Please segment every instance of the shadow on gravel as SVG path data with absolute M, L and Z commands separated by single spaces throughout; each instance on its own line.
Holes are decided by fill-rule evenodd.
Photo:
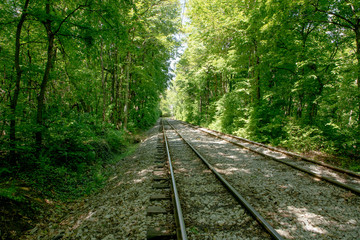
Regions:
M 283 237 L 290 239 L 360 239 L 360 198 L 351 193 L 297 171 L 291 168 L 259 156 L 221 140 L 205 136 L 196 130 L 192 130 L 179 124 L 173 124 L 181 133 L 233 186 L 242 195 L 263 215 Z M 334 175 L 338 181 L 347 182 L 334 174 Z M 321 169 L 312 169 L 320 173 Z

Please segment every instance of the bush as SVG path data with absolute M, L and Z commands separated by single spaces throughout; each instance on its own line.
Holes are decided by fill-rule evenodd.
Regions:
M 250 114 L 247 127 L 247 131 L 249 138 L 255 141 L 266 143 L 271 143 L 275 145 L 279 143 L 285 138 L 286 134 L 286 130 L 283 128 L 286 123 L 286 118 L 282 117 L 278 109 L 272 108 L 263 103 L 263 105 L 255 107 L 250 110 Z
M 283 141 L 283 145 L 288 148 L 293 149 L 300 151 L 323 150 L 326 148 L 329 149 L 332 147 L 331 143 L 327 142 L 321 130 L 314 126 L 303 126 L 295 124 L 290 121 L 284 128 L 288 137 Z
M 44 133 L 43 148 L 41 152 L 36 152 L 34 146 L 28 142 L 19 142 L 17 151 L 25 154 L 19 154 L 18 167 L 5 165 L 0 166 L 0 173 L 2 177 L 8 174 L 7 179 L 14 177 L 23 181 L 34 189 L 51 198 L 70 199 L 76 198 L 90 192 L 100 186 L 104 180 L 106 170 L 103 166 L 110 163 L 116 153 L 121 153 L 125 152 L 128 146 L 125 132 L 116 130 L 112 125 L 95 121 L 92 117 L 87 114 L 79 114 L 74 115 L 69 115 L 68 118 L 54 118 Z M 0 195 L 11 196 L 11 189 L 6 191 L 2 191 Z
M 52 124 L 48 131 L 48 135 L 45 144 L 46 148 L 43 153 L 43 157 L 51 159 L 51 165 L 61 167 L 69 168 L 76 172 L 79 164 L 83 163 L 92 164 L 99 159 L 94 159 L 94 148 L 91 143 L 97 141 L 98 137 L 88 124 L 74 119 L 62 119 Z
M 127 143 L 124 131 L 121 131 L 112 129 L 108 129 L 105 133 L 104 139 L 108 145 L 111 151 L 115 153 L 120 153 L 124 152 L 128 144 Z

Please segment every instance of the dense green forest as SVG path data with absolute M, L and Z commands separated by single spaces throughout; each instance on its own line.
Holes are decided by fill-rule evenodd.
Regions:
M 281 0 L 187 0 L 59 0 L 2 0 L 0 4 L 0 177 L 0 206 L 15 202 L 28 203 L 31 198 L 46 198 L 66 200 L 81 197 L 99 187 L 106 177 L 106 165 L 116 162 L 116 156 L 128 152 L 137 132 L 151 127 L 161 114 L 173 115 L 179 119 L 274 145 L 302 151 L 320 151 L 353 159 L 344 166 L 360 172 L 360 2 L 356 0 Z M 172 82 L 171 59 L 177 59 L 181 43 L 184 50 L 176 66 L 176 76 Z M 186 3 L 185 17 L 180 18 L 184 10 L 179 2 Z M 35 195 L 30 197 L 28 188 Z
M 165 91 L 172 76 L 169 69 L 170 61 L 179 43 L 175 36 L 179 28 L 181 11 L 177 0 L 160 1 L 130 0 L 35 1 L 31 0 L 5 0 L 0 3 L 0 169 L 1 180 L 0 193 L 1 206 L 8 199 L 22 202 L 28 199 L 18 192 L 28 186 L 43 196 L 58 199 L 74 198 L 87 194 L 104 180 L 105 165 L 114 159 L 114 154 L 124 154 L 137 131 L 151 127 L 161 114 L 159 109 L 160 95 Z
M 327 0 L 302 0 L 298 1 L 252 0 L 223 0 L 189 0 L 187 4 L 185 29 L 186 49 L 177 66 L 176 78 L 163 103 L 168 113 L 172 112 L 176 118 L 225 132 L 232 133 L 258 141 L 303 151 L 315 150 L 359 159 L 360 149 L 360 1 L 350 0 L 343 1 Z M 350 168 L 359 172 L 359 160 L 354 160 Z

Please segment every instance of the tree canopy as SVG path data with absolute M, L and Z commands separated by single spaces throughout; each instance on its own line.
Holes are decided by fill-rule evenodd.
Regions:
M 179 43 L 175 36 L 179 28 L 180 20 L 180 8 L 177 0 L 104 0 L 58 1 L 6 0 L 0 2 L 0 159 L 0 173 L 2 177 L 25 172 L 25 178 L 34 180 L 38 186 L 51 188 L 55 182 L 53 178 L 67 179 L 72 173 L 88 174 L 88 168 L 95 164 L 101 165 L 107 158 L 108 149 L 114 152 L 123 152 L 126 144 L 124 136 L 131 132 L 150 127 L 160 115 L 160 95 L 165 91 L 172 76 L 169 71 L 170 61 Z M 5 195 L 0 190 L 0 196 Z
M 229 133 L 233 133 L 259 141 L 288 146 L 304 150 L 328 150 L 334 153 L 345 153 L 351 155 L 359 155 L 360 141 L 360 37 L 360 3 L 356 1 L 324 1 L 320 0 L 284 1 L 262 0 L 227 1 L 213 0 L 209 1 L 189 0 L 187 7 L 188 22 L 185 28 L 187 47 L 177 66 L 177 75 L 172 87 L 172 102 L 175 116 L 180 119 L 207 126 Z

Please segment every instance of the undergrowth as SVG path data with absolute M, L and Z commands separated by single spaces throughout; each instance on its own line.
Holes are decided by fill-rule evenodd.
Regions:
M 284 148 L 288 150 L 308 155 L 319 160 L 323 160 L 331 164 L 360 173 L 360 140 L 357 132 L 349 131 L 346 129 L 341 129 L 332 124 L 320 123 L 313 125 L 298 123 L 292 120 L 285 121 L 275 117 L 271 118 L 267 118 L 256 116 L 248 119 L 246 124 L 237 122 L 239 118 L 232 118 L 232 124 L 223 124 L 223 118 L 215 119 L 210 125 L 202 124 L 202 125 L 209 128 L 223 132 L 232 134 L 252 140 L 277 147 Z M 271 119 L 266 121 L 263 119 Z
M 35 147 L 18 148 L 18 157 L 16 166 L 12 166 L 3 161 L 0 167 L 1 180 L 0 185 L 0 202 L 2 206 L 12 206 L 8 208 L 1 208 L 0 213 L 5 220 L 0 223 L 1 236 L 7 239 L 17 239 L 19 232 L 26 230 L 26 226 L 30 226 L 32 221 L 37 221 L 44 209 L 57 203 L 63 203 L 83 197 L 103 187 L 112 170 L 110 166 L 134 150 L 136 141 L 136 136 L 117 129 L 110 124 L 99 124 L 87 116 L 80 116 L 76 118 L 60 119 L 52 123 L 47 130 L 43 150 L 39 153 L 35 152 Z M 1 152 L 0 158 L 6 158 L 6 151 Z M 25 145 L 19 141 L 18 146 Z M 19 229 L 15 224 L 23 226 Z

